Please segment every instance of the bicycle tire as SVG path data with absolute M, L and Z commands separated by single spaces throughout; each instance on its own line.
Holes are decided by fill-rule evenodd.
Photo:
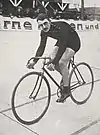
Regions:
M 88 86 L 89 84 L 91 84 L 91 88 L 90 88 L 89 94 L 87 95 L 87 97 L 84 99 L 80 101 L 76 99 L 74 96 L 72 90 L 70 90 L 70 96 L 74 103 L 74 102 L 79 105 L 86 103 L 87 101 L 90 98 L 91 95 L 93 90 L 93 86 L 94 86 L 94 76 L 93 76 L 93 72 L 91 68 L 87 63 L 84 62 L 82 62 L 75 65 L 71 71 L 69 76 L 69 85 L 71 89 L 71 80 L 73 75 L 74 75 L 74 72 L 77 68 L 80 72 L 81 73 L 81 71 L 79 70 L 79 67 L 84 66 L 86 68 L 87 71 L 89 71 L 89 73 L 91 77 L 91 82 L 90 83 L 89 82 L 83 86 L 86 86 L 87 85 Z M 78 88 L 76 88 L 74 91 Z M 83 73 L 85 75 L 85 73 Z M 87 70 L 88 69 L 88 70 Z M 87 72 L 88 73 L 88 72 Z M 81 86 L 80 86 L 81 87 Z M 82 93 L 81 94 L 82 94 Z M 82 96 L 83 96 L 83 95 Z
M 20 79 L 14 89 L 12 95 L 11 103 L 12 107 L 12 111 L 16 119 L 21 123 L 27 125 L 29 125 L 37 123 L 45 114 L 46 113 L 50 103 L 51 94 L 50 87 L 49 83 L 45 76 L 43 75 L 39 72 L 30 72 L 26 74 L 22 77 Z M 38 117 L 34 119 L 29 121 L 22 119 L 19 115 L 16 110 L 17 107 L 15 106 L 15 102 L 17 91 L 17 90 L 20 85 L 24 80 L 26 78 L 30 76 L 34 76 L 32 75 L 36 75 L 41 77 L 42 75 L 42 78 L 44 81 L 47 87 L 48 96 L 47 97 L 47 103 L 43 111 L 40 115 L 39 117 L 38 115 Z

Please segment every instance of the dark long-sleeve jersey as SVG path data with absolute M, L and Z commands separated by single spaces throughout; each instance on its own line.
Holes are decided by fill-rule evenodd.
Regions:
M 79 37 L 77 33 L 69 24 L 65 22 L 60 22 L 61 21 L 57 22 L 52 22 L 50 29 L 48 32 L 41 31 L 41 39 L 40 44 L 36 53 L 36 56 L 42 56 L 44 52 L 46 46 L 47 38 L 50 37 L 56 39 L 57 41 L 55 45 L 56 46 L 60 47 L 59 48 L 55 58 L 54 59 L 52 63 L 55 64 L 59 61 L 63 54 L 66 48 L 68 47 L 72 49 L 76 52 L 79 50 L 80 46 L 80 41 Z

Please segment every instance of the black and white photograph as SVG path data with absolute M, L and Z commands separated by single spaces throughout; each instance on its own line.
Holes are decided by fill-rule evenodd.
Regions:
M 100 98 L 100 60 L 99 62 L 100 54 L 100 1 L 98 0 L 0 0 L 0 135 L 100 135 L 100 104 L 99 106 Z

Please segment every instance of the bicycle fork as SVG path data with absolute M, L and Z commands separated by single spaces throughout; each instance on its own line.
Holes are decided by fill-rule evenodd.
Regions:
M 45 73 L 41 72 L 41 75 L 38 75 L 35 85 L 29 97 L 30 99 L 34 99 L 34 101 L 37 96 L 41 86 L 42 82 L 43 74 Z M 35 91 L 37 87 L 37 85 L 39 85 L 37 90 L 34 96 L 33 95 L 33 94 Z M 39 83 L 39 81 L 40 81 L 40 82 Z

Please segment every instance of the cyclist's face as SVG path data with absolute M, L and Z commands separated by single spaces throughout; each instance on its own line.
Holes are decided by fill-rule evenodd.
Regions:
M 43 19 L 45 20 L 38 20 L 38 28 L 39 30 L 43 30 L 44 32 L 48 32 L 50 30 L 51 22 L 47 19 Z

